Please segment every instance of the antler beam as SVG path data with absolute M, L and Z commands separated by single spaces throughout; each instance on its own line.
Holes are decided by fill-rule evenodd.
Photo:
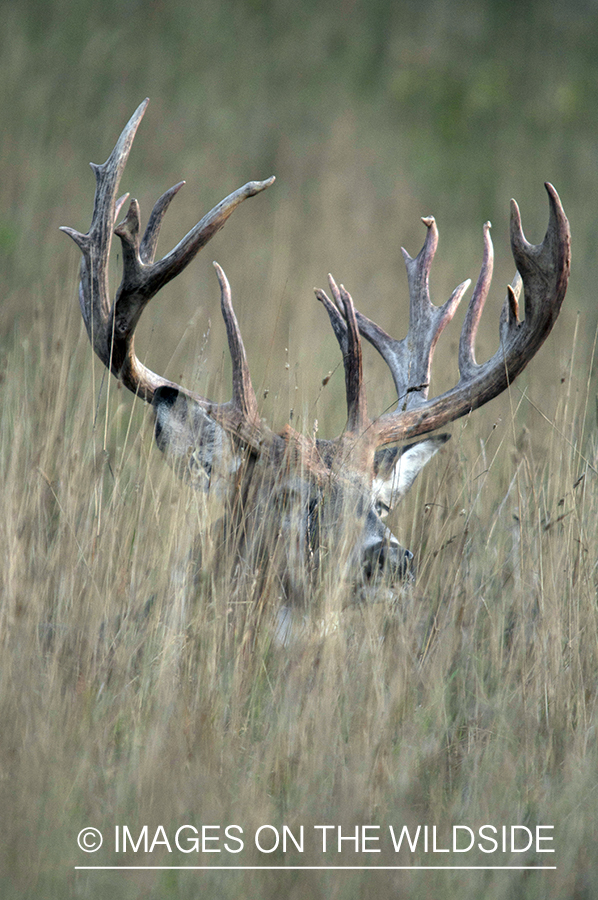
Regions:
M 79 295 L 81 310 L 92 345 L 99 358 L 133 392 L 150 403 L 156 389 L 161 386 L 173 386 L 214 410 L 216 405 L 154 373 L 139 361 L 134 352 L 134 331 L 145 307 L 161 288 L 182 271 L 221 227 L 242 201 L 264 190 L 274 182 L 274 177 L 264 181 L 252 181 L 232 193 L 211 210 L 166 256 L 154 263 L 154 258 L 161 224 L 171 201 L 185 182 L 180 182 L 160 197 L 155 205 L 145 232 L 141 240 L 139 205 L 133 198 L 123 222 L 115 228 L 116 219 L 128 195 L 117 198 L 119 185 L 137 129 L 148 104 L 147 98 L 131 117 L 106 163 L 92 166 L 96 179 L 96 193 L 91 227 L 87 235 L 66 227 L 62 228 L 78 245 L 83 255 L 81 266 Z M 123 251 L 123 276 L 113 304 L 110 298 L 108 280 L 108 263 L 113 231 L 120 237 Z M 249 405 L 249 373 L 245 362 L 243 381 L 245 388 L 241 395 L 237 389 L 233 393 L 232 407 Z M 229 339 L 235 329 L 238 337 L 232 339 L 237 352 L 242 346 L 234 314 L 226 320 Z M 229 290 L 228 308 L 232 311 Z

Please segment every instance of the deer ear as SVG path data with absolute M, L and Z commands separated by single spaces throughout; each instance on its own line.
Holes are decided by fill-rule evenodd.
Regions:
M 393 507 L 409 490 L 418 474 L 423 467 L 450 438 L 450 434 L 440 434 L 402 447 L 382 448 L 375 453 L 373 490 L 374 500 L 378 511 L 381 516 L 386 515 Z
M 208 415 L 199 403 L 175 387 L 161 386 L 155 390 L 152 402 L 155 415 L 155 438 L 159 449 L 164 453 L 167 460 L 178 475 L 191 483 L 195 487 L 207 492 L 213 485 L 215 470 L 220 474 L 231 474 L 236 471 L 241 461 L 233 452 L 231 444 L 224 429 Z

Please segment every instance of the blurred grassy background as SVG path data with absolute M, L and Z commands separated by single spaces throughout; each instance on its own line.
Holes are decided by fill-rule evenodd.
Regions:
M 595 811 L 597 626 L 596 613 L 596 430 L 592 351 L 597 322 L 596 186 L 598 85 L 598 6 L 592 2 L 303 2 L 30 2 L 1 2 L 0 352 L 2 385 L 0 474 L 4 485 L 0 543 L 6 550 L 1 584 L 0 749 L 0 888 L 6 897 L 104 896 L 193 898 L 207 885 L 216 896 L 368 896 L 420 897 L 457 890 L 462 897 L 595 897 L 598 824 Z M 311 290 L 330 272 L 347 285 L 361 309 L 398 337 L 406 331 L 407 293 L 400 244 L 414 256 L 425 238 L 420 215 L 436 215 L 441 241 L 431 278 L 435 303 L 480 269 L 483 221 L 492 220 L 496 254 L 495 282 L 477 344 L 480 360 L 494 352 L 499 310 L 514 269 L 508 243 L 508 200 L 518 198 L 528 239 L 539 243 L 547 223 L 546 179 L 556 185 L 572 224 L 573 266 L 569 292 L 555 332 L 510 393 L 456 426 L 447 452 L 394 519 L 398 535 L 420 558 L 420 580 L 400 631 L 381 645 L 378 621 L 357 641 L 351 631 L 284 659 L 261 648 L 245 666 L 207 594 L 187 608 L 175 572 L 198 527 L 193 502 L 161 464 L 140 406 L 94 370 L 76 299 L 79 253 L 57 226 L 89 227 L 94 183 L 87 163 L 104 162 L 125 122 L 145 95 L 151 98 L 121 186 L 139 199 L 146 218 L 157 195 L 184 177 L 188 182 L 165 221 L 160 249 L 165 253 L 214 203 L 247 180 L 277 175 L 275 186 L 243 205 L 195 263 L 154 301 L 139 329 L 138 354 L 156 370 L 217 397 L 228 394 L 228 362 L 213 257 L 228 273 L 254 377 L 267 418 L 279 426 L 288 420 L 329 437 L 344 425 L 344 392 L 338 347 Z M 559 875 L 417 875 L 254 877 L 242 880 L 110 875 L 100 882 L 73 875 L 78 827 L 162 821 L 244 819 L 248 826 L 266 821 L 425 822 L 432 824 L 541 821 L 558 827 Z M 379 411 L 392 402 L 391 378 L 369 351 L 365 366 L 371 407 Z M 434 378 L 437 391 L 455 381 L 458 325 L 441 338 Z M 140 631 L 135 616 L 150 595 L 159 598 L 154 619 Z M 114 641 L 105 623 L 124 621 Z M 337 367 L 326 389 L 321 378 Z
M 143 321 L 139 346 L 156 370 L 178 375 L 195 360 L 209 322 L 213 329 L 204 369 L 214 371 L 220 364 L 224 344 L 211 259 L 216 256 L 229 274 L 256 382 L 271 390 L 286 382 L 280 409 L 264 407 L 266 416 L 283 422 L 295 400 L 284 366 L 298 367 L 303 402 L 313 404 L 323 375 L 339 361 L 337 347 L 311 291 L 331 271 L 350 288 L 359 306 L 399 337 L 406 328 L 406 285 L 399 244 L 415 255 L 423 240 L 422 215 L 436 215 L 442 240 L 432 276 L 433 295 L 439 304 L 459 281 L 477 274 L 481 252 L 481 225 L 490 218 L 497 251 L 495 287 L 479 340 L 480 359 L 495 351 L 497 314 L 513 270 L 507 232 L 509 197 L 518 198 L 528 238 L 542 239 L 548 207 L 541 183 L 550 179 L 559 190 L 572 223 L 575 257 L 570 293 L 556 341 L 536 366 L 568 360 L 566 329 L 581 309 L 584 335 L 593 334 L 597 319 L 592 299 L 596 275 L 595 205 L 591 200 L 597 154 L 594 111 L 598 108 L 598 11 L 593 3 L 440 2 L 294 3 L 290 2 L 106 3 L 99 5 L 59 2 L 2 4 L 2 167 L 0 241 L 3 304 L 0 333 L 9 336 L 16 320 L 24 331 L 35 314 L 52 326 L 48 284 L 63 284 L 65 304 L 72 304 L 77 254 L 56 228 L 63 223 L 87 230 L 94 184 L 86 162 L 103 162 L 128 117 L 146 94 L 152 98 L 122 185 L 138 197 L 146 216 L 159 192 L 184 177 L 188 183 L 167 221 L 161 246 L 164 252 L 214 203 L 244 181 L 276 174 L 277 186 L 245 206 L 184 278 L 168 289 Z M 438 389 L 454 379 L 455 330 L 441 344 Z M 369 377 L 382 406 L 393 399 L 383 366 L 368 357 Z M 326 408 L 332 433 L 343 427 L 342 401 L 336 395 Z

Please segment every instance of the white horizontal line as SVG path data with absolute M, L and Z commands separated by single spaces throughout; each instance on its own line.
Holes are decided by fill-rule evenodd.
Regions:
M 357 871 L 376 870 L 384 871 L 393 870 L 499 870 L 556 870 L 557 866 L 518 866 L 514 865 L 494 866 L 445 866 L 441 865 L 391 866 L 374 865 L 370 866 L 332 866 L 328 865 L 316 866 L 299 865 L 247 866 L 240 865 L 226 866 L 211 865 L 201 866 L 148 866 L 119 865 L 115 866 L 75 866 L 74 870 L 200 870 L 204 871 L 213 870 L 239 871 L 254 870 L 332 870 L 336 871 L 349 870 Z

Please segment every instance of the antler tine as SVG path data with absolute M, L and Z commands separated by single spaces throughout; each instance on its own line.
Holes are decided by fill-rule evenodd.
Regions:
M 462 379 L 471 376 L 477 365 L 475 358 L 474 344 L 481 316 L 487 297 L 492 279 L 494 258 L 492 241 L 490 235 L 491 222 L 486 222 L 483 229 L 484 243 L 484 249 L 482 267 L 470 302 L 467 310 L 460 339 L 458 358 L 459 371 Z
M 160 231 L 163 220 L 167 210 L 178 191 L 185 185 L 186 181 L 181 181 L 165 192 L 156 202 L 154 206 L 140 246 L 139 254 L 140 258 L 143 263 L 152 263 L 154 260 Z
M 360 434 L 368 427 L 367 402 L 363 377 L 361 341 L 355 315 L 355 310 L 352 297 L 341 284 L 340 289 L 340 295 L 347 324 L 348 350 L 344 360 L 348 420 L 347 421 L 347 432 Z
M 342 352 L 344 365 L 347 407 L 347 420 L 346 433 L 362 435 L 371 423 L 367 413 L 367 402 L 363 376 L 361 343 L 354 304 L 351 296 L 342 285 L 338 286 L 330 273 L 328 279 L 334 302 L 330 300 L 323 290 L 315 289 L 316 296 L 323 304 L 328 313 L 332 327 Z
M 355 309 L 355 316 L 359 331 L 378 351 L 390 369 L 398 397 L 397 411 L 413 408 L 426 399 L 429 386 L 431 361 L 438 338 L 453 316 L 462 297 L 471 283 L 468 279 L 457 287 L 443 306 L 437 307 L 431 303 L 429 292 L 429 273 L 438 242 L 438 231 L 433 217 L 421 219 L 428 229 L 422 249 L 416 258 L 412 259 L 406 250 L 402 249 L 406 265 L 410 292 L 410 322 L 407 336 L 401 340 L 394 339 L 377 324 Z M 331 303 L 323 292 L 315 292 L 326 307 L 336 334 L 346 330 L 346 324 L 341 314 L 343 306 L 332 288 L 336 305 Z
M 331 274 L 329 274 L 328 279 L 334 302 L 333 303 L 324 291 L 314 287 L 314 292 L 317 298 L 324 306 L 329 316 L 330 322 L 344 358 L 349 351 L 349 344 L 347 324 L 341 312 L 344 308 L 338 287 Z
M 92 221 L 88 234 L 83 234 L 69 227 L 61 227 L 78 245 L 83 255 L 81 264 L 79 297 L 82 315 L 94 349 L 104 364 L 109 365 L 111 330 L 109 326 L 111 304 L 108 285 L 108 263 L 115 220 L 128 194 L 116 201 L 117 192 L 136 132 L 149 102 L 146 98 L 130 118 L 107 161 L 102 165 L 90 164 L 96 179 L 96 188 Z
M 442 307 L 437 307 L 430 301 L 429 284 L 429 274 L 438 243 L 438 232 L 434 217 L 421 218 L 424 225 L 428 229 L 423 247 L 415 260 L 402 248 L 407 271 L 410 297 L 410 322 L 407 336 L 402 342 L 395 342 L 393 364 L 390 368 L 396 385 L 398 381 L 403 380 L 403 393 L 398 394 L 399 403 L 397 408 L 409 409 L 417 406 L 427 399 L 429 389 L 431 362 L 439 336 L 453 317 L 463 295 L 469 286 L 469 279 L 459 285 Z
M 546 181 L 545 188 L 549 197 L 549 221 L 544 241 L 539 245 L 532 245 L 526 240 L 522 229 L 520 212 L 516 200 L 511 200 L 511 221 L 510 226 L 512 251 L 516 265 L 525 285 L 525 320 L 532 322 L 537 317 L 543 318 L 548 317 L 549 330 L 558 315 L 567 285 L 570 268 L 570 235 L 569 224 L 556 189 Z M 545 309 L 545 288 L 552 283 L 560 301 L 558 307 Z
M 256 396 L 252 384 L 244 345 L 232 303 L 230 284 L 223 270 L 218 263 L 213 262 L 221 289 L 221 307 L 226 329 L 232 364 L 232 406 L 237 410 L 248 420 L 253 422 L 258 420 L 258 412 Z

